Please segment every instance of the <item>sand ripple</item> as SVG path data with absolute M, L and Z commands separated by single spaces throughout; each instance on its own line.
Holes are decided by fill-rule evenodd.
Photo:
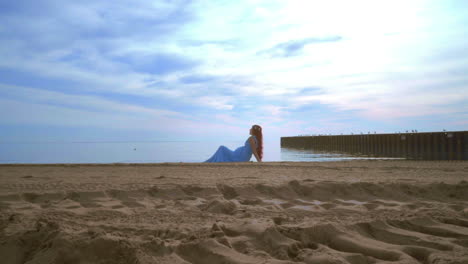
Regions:
M 237 263 L 468 263 L 468 184 L 466 177 L 467 167 L 461 163 L 432 170 L 431 163 L 371 162 L 312 165 L 300 164 L 291 169 L 288 164 L 255 166 L 247 165 L 195 166 L 171 166 L 111 167 L 70 167 L 45 168 L 41 177 L 37 176 L 34 168 L 25 175 L 18 166 L 18 178 L 12 178 L 14 167 L 0 173 L 0 210 L 0 263 Z M 396 176 L 387 181 L 387 171 Z M 66 170 L 78 174 L 67 177 Z M 77 178 L 80 172 L 87 180 Z M 451 181 L 443 181 L 445 176 Z
M 225 263 L 432 263 L 468 263 L 468 183 L 464 181 L 454 184 L 437 183 L 415 184 L 405 182 L 391 183 L 359 182 L 352 183 L 325 181 L 314 182 L 293 180 L 281 185 L 259 184 L 233 187 L 223 183 L 212 187 L 202 187 L 193 185 L 153 186 L 137 189 L 113 188 L 97 191 L 82 189 L 75 191 L 47 192 L 27 192 L 0 196 L 0 207 L 2 211 L 0 251 L 4 263 Z

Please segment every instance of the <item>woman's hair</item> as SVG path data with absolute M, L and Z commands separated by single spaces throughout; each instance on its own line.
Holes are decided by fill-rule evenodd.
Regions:
M 252 132 L 253 136 L 255 136 L 257 140 L 257 152 L 261 160 L 263 157 L 263 140 L 262 127 L 258 125 L 253 125 L 252 128 Z

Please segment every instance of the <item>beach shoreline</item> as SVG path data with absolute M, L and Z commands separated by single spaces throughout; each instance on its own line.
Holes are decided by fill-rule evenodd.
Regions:
M 285 162 L 208 164 L 204 163 L 24 164 L 0 164 L 0 256 L 8 263 L 78 263 L 82 262 L 123 263 L 391 263 L 468 263 L 468 161 L 363 160 L 327 162 Z

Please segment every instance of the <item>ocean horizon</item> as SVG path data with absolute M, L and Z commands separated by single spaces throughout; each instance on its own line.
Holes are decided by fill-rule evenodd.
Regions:
M 192 163 L 203 162 L 212 156 L 220 145 L 224 145 L 232 150 L 243 145 L 245 141 L 227 141 L 222 143 L 217 141 L 199 141 L 155 140 L 153 141 L 48 141 L 40 142 L 36 141 L 6 142 L 0 142 L 0 164 L 13 164 L 20 163 L 31 164 L 76 163 L 152 163 L 181 162 Z M 316 152 L 312 150 L 302 150 L 287 148 L 281 148 L 279 141 L 264 141 L 264 156 L 263 161 L 269 162 L 292 161 L 333 161 L 368 158 L 369 157 L 355 157 L 345 154 Z M 253 155 L 251 161 L 255 161 Z

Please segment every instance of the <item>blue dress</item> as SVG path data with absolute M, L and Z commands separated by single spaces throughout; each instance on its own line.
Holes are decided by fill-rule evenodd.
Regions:
M 243 162 L 250 161 L 252 154 L 252 150 L 248 138 L 243 146 L 239 147 L 235 150 L 233 151 L 228 148 L 224 146 L 220 146 L 213 156 L 204 162 Z M 256 145 L 257 145 L 257 141 L 255 136 L 252 136 L 254 140 Z

